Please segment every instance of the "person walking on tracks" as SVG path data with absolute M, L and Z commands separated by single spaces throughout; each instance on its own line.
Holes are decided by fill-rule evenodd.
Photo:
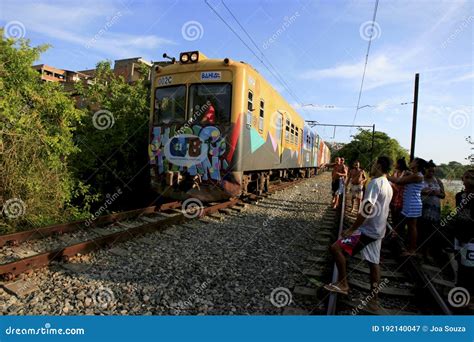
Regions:
M 380 156 L 372 167 L 371 172 L 372 178 L 368 185 L 364 198 L 361 204 L 361 209 L 351 227 L 341 233 L 341 237 L 331 246 L 330 251 L 335 259 L 338 270 L 338 282 L 334 284 L 331 283 L 324 286 L 326 290 L 347 295 L 349 291 L 349 286 L 347 278 L 346 259 L 345 253 L 352 256 L 360 252 L 364 260 L 368 261 L 369 265 L 372 300 L 368 302 L 368 308 L 375 311 L 380 309 L 377 296 L 380 279 L 380 253 L 382 240 L 385 235 L 390 202 L 393 194 L 391 185 L 387 179 L 387 175 L 391 166 L 391 161 L 388 157 Z
M 349 172 L 346 183 L 346 187 L 350 189 L 351 199 L 351 207 L 350 211 L 353 212 L 355 208 L 354 204 L 356 203 L 358 208 L 360 208 L 360 204 L 363 196 L 363 188 L 364 184 L 367 179 L 365 172 L 360 166 L 360 163 L 357 159 L 353 164 L 353 168 Z M 349 183 L 351 184 L 349 188 Z
M 332 173 L 332 181 L 331 186 L 333 198 L 332 199 L 332 204 L 334 209 L 338 208 L 339 202 L 339 198 L 341 194 L 343 194 L 344 188 L 343 190 L 344 178 L 347 174 L 346 169 L 340 157 L 336 157 L 334 163 L 326 164 L 323 166 L 331 167 L 333 168 Z

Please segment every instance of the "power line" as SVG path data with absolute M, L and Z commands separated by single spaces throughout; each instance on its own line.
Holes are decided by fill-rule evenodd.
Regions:
M 288 84 L 283 78 L 276 68 L 274 67 L 270 61 L 259 47 L 251 36 L 245 28 L 236 17 L 223 0 L 221 2 L 230 14 L 250 40 L 264 59 L 265 59 L 269 66 L 274 70 L 278 77 L 281 83 L 287 86 L 286 89 L 289 90 L 290 95 L 291 95 L 301 104 L 303 103 L 302 102 L 297 95 L 293 92 Z
M 374 32 L 374 27 L 375 23 L 379 0 L 376 0 L 371 25 L 370 35 L 368 43 L 365 61 L 363 73 L 360 87 L 356 109 L 353 120 L 352 125 L 354 125 L 358 112 L 360 108 L 360 103 L 363 87 L 364 82 L 367 68 L 370 50 L 372 39 Z
M 244 45 L 255 57 L 275 78 L 295 100 L 295 101 L 301 105 L 302 101 L 296 95 L 289 87 L 282 77 L 281 77 L 265 55 L 259 48 L 248 32 L 243 27 L 235 16 L 226 5 L 222 0 L 222 2 L 231 15 L 241 28 L 246 34 L 249 38 L 252 43 L 256 46 L 257 50 L 261 53 L 262 57 L 259 56 L 255 52 L 241 37 L 233 28 L 217 11 L 207 0 L 204 1 L 208 6 L 218 17 L 231 31 Z M 271 70 L 267 64 L 268 63 L 275 71 Z M 262 56 L 267 62 L 265 63 Z

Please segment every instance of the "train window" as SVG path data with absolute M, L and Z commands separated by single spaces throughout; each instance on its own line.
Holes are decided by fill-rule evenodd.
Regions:
M 298 144 L 299 143 L 298 136 L 299 135 L 298 130 L 299 130 L 297 126 L 295 126 L 295 144 Z
M 253 95 L 252 91 L 249 90 L 248 95 L 248 111 L 253 111 Z
M 289 141 L 290 125 L 290 121 L 288 120 L 286 120 L 285 135 L 285 140 L 288 141 Z
M 263 131 L 264 123 L 264 100 L 260 100 L 260 104 L 259 121 L 259 130 L 262 131 Z
M 294 124 L 291 124 L 291 131 L 290 142 L 293 143 L 294 143 Z
M 215 83 L 207 84 L 191 84 L 189 92 L 189 106 L 188 106 L 190 113 L 188 120 L 194 121 L 204 124 L 213 124 L 217 122 L 230 122 L 231 114 L 231 96 L 232 88 L 230 83 Z
M 176 121 L 185 121 L 186 85 L 178 85 L 180 86 L 161 87 L 156 89 L 154 109 L 154 124 L 175 122 Z

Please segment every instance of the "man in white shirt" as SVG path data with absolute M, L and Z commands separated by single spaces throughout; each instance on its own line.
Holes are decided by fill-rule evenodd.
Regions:
M 363 200 L 359 214 L 351 227 L 341 233 L 341 238 L 334 243 L 331 247 L 331 252 L 335 258 L 338 269 L 338 283 L 325 285 L 325 288 L 329 291 L 347 294 L 349 290 L 347 279 L 346 261 L 345 252 L 351 256 L 361 252 L 363 258 L 369 263 L 372 300 L 368 302 L 368 307 L 373 310 L 378 310 L 379 308 L 377 297 L 377 291 L 373 290 L 379 287 L 380 279 L 380 268 L 379 264 L 382 239 L 385 235 L 390 202 L 392 198 L 392 188 L 386 177 L 391 168 L 391 160 L 387 157 L 381 155 L 373 166 L 371 171 L 372 179 L 369 183 Z

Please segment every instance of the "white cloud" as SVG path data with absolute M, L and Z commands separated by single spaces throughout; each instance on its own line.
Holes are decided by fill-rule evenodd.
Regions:
M 366 72 L 364 89 L 367 90 L 390 84 L 405 82 L 410 82 L 413 78 L 413 73 L 402 68 L 401 65 L 390 60 L 388 56 L 384 54 L 379 54 L 370 59 Z M 356 63 L 346 63 L 336 66 L 324 69 L 310 70 L 300 75 L 301 79 L 314 80 L 319 80 L 328 78 L 333 79 L 350 80 L 356 82 L 360 82 L 365 61 L 361 61 Z
M 446 82 L 451 84 L 452 83 L 464 82 L 465 81 L 472 80 L 474 77 L 474 72 L 469 72 L 454 78 L 447 81 Z
M 101 52 L 114 58 L 120 58 L 134 56 L 144 56 L 150 51 L 167 44 L 174 44 L 173 41 L 151 34 L 136 35 L 117 32 L 116 27 L 126 16 L 129 12 L 128 8 L 122 6 L 118 7 L 112 2 L 101 2 L 85 1 L 78 5 L 66 3 L 55 3 L 54 5 L 34 2 L 29 4 L 10 1 L 2 4 L 2 11 L 0 11 L 0 18 L 5 21 L 16 20 L 21 21 L 25 26 L 27 31 L 33 31 L 53 39 L 79 45 L 85 54 L 89 53 L 89 49 Z

